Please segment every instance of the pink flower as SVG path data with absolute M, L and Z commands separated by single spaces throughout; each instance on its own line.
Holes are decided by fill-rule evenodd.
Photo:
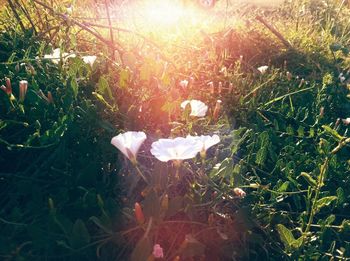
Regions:
M 162 247 L 158 244 L 155 244 L 153 248 L 153 253 L 152 253 L 155 258 L 162 258 L 164 257 L 163 248 L 160 248 Z

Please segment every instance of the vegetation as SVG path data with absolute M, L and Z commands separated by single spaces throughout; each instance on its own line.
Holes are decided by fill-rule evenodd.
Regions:
M 0 10 L 0 167 L 1 208 L 0 213 L 0 256 L 2 260 L 326 260 L 350 260 L 350 139 L 349 135 L 350 117 L 349 9 L 345 1 L 331 0 L 290 0 L 278 7 L 263 7 L 219 1 L 213 9 L 204 10 L 191 2 L 173 4 L 172 9 L 158 8 L 162 2 L 143 1 L 126 4 L 87 1 L 9 0 Z M 200 135 L 208 135 L 211 144 L 196 149 Z M 203 102 L 185 104 L 184 100 L 199 100 Z M 145 134 L 136 134 L 129 131 L 141 131 Z

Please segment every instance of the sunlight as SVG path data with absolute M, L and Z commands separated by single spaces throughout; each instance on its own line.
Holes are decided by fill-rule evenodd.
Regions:
M 199 10 L 195 10 L 192 6 L 186 6 L 178 1 L 161 0 L 159 1 L 145 1 L 142 5 L 141 13 L 140 11 L 142 21 L 145 25 L 151 28 L 166 28 L 179 26 L 181 24 L 189 23 L 192 25 L 198 22 L 200 14 Z
M 175 24 L 178 23 L 181 18 L 185 15 L 186 15 L 186 11 L 182 6 L 177 3 L 172 2 L 168 1 L 160 1 L 155 3 L 153 2 L 148 1 L 146 5 L 145 4 L 144 15 L 145 21 L 150 24 L 170 26 Z

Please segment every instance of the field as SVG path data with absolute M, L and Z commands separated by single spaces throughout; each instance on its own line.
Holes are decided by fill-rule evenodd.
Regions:
M 295 0 L 266 2 L 257 0 L 181 1 L 159 0 L 117 1 L 29 0 L 0 1 L 0 260 L 125 260 L 140 261 L 163 260 L 175 261 L 208 260 L 350 260 L 350 27 L 348 2 L 339 0 Z

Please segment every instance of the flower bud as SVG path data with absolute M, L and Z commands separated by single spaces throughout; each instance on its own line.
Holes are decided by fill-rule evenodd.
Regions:
M 299 84 L 298 88 L 301 88 L 305 82 L 304 78 L 302 78 Z
M 5 79 L 6 83 L 6 93 L 9 95 L 13 94 L 12 93 L 12 89 L 11 80 L 10 79 L 6 77 Z
M 164 258 L 163 248 L 160 248 L 162 247 L 158 244 L 155 244 L 153 248 L 153 252 L 152 253 L 155 258 Z
M 218 89 L 218 93 L 221 94 L 222 92 L 223 85 L 222 82 L 219 82 Z
M 145 218 L 140 204 L 136 202 L 135 205 L 135 217 L 137 221 L 139 224 L 143 224 L 145 222 Z
M 47 98 L 49 103 L 53 103 L 54 102 L 53 99 L 52 93 L 49 91 L 48 90 Z
M 165 194 L 162 199 L 161 204 L 161 208 L 163 211 L 167 211 L 169 206 L 169 198 L 167 194 Z
M 229 83 L 229 88 L 228 91 L 230 95 L 233 91 L 233 83 Z
M 234 190 L 233 190 L 237 197 L 238 196 L 239 198 L 243 198 L 247 195 L 246 194 L 241 188 L 234 188 Z
M 341 119 L 339 118 L 336 120 L 335 127 L 338 127 L 341 121 Z
M 215 222 L 214 214 L 212 213 L 211 213 L 208 218 L 208 222 L 209 226 L 213 226 Z
M 214 109 L 213 116 L 214 121 L 216 121 L 219 117 L 219 116 L 221 109 L 221 105 L 222 101 L 221 100 L 217 100 L 216 105 Z
M 19 93 L 20 101 L 23 102 L 25 98 L 27 91 L 28 86 L 28 82 L 26 80 L 22 80 L 21 82 L 20 80 L 19 87 Z
M 322 117 L 324 116 L 324 107 L 321 107 L 320 109 L 319 116 Z

